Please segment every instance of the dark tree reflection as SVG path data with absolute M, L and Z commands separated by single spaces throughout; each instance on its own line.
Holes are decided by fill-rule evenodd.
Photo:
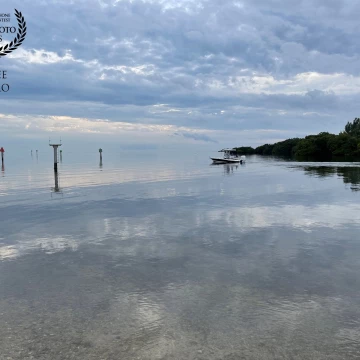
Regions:
M 318 166 L 304 166 L 301 167 L 304 171 L 306 175 L 323 178 L 330 177 L 336 175 L 341 178 L 345 184 L 350 184 L 350 189 L 353 191 L 360 191 L 360 167 L 340 167 Z
M 346 167 L 341 167 L 337 169 L 337 174 L 342 177 L 345 184 L 350 184 L 351 186 L 351 190 L 356 191 L 360 191 L 360 167 L 354 167 L 350 168 Z

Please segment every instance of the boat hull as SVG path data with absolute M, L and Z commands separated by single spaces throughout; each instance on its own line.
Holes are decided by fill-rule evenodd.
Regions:
M 243 160 L 241 159 L 235 159 L 215 158 L 210 158 L 213 162 L 215 164 L 225 164 L 234 163 L 238 163 L 242 164 L 243 162 Z

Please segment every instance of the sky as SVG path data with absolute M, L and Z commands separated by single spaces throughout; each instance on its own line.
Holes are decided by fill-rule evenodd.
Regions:
M 16 26 L 14 7 L 23 13 L 27 24 L 27 34 L 24 43 L 14 52 L 0 59 L 0 70 L 7 70 L 6 82 L 11 86 L 9 93 L 0 92 L 0 144 L 20 141 L 58 139 L 71 142 L 83 139 L 143 146 L 174 144 L 181 146 L 199 144 L 213 147 L 254 146 L 325 131 L 339 133 L 348 122 L 359 116 L 358 107 L 360 100 L 360 47 L 359 34 L 360 2 L 355 0 L 118 0 L 24 0 L 17 2 L 11 0 L 1 5 L 0 13 L 11 13 L 11 25 Z M 3 34 L 2 46 L 13 39 L 12 34 Z

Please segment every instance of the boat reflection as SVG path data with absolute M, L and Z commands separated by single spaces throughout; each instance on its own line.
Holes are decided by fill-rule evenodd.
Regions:
M 220 164 L 212 163 L 214 164 L 210 164 L 210 166 L 223 167 L 224 176 L 225 175 L 232 175 L 234 174 L 234 170 L 237 170 L 239 166 L 238 164 Z

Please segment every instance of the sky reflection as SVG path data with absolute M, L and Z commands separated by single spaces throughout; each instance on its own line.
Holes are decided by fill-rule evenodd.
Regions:
M 235 359 L 245 355 L 247 359 L 310 358 L 323 360 L 357 357 L 360 351 L 359 331 L 360 283 L 358 279 L 360 246 L 357 235 L 360 228 L 358 192 L 349 191 L 342 180 L 355 181 L 357 169 L 346 171 L 331 170 L 321 177 L 317 171 L 269 159 L 265 161 L 258 157 L 250 157 L 247 165 L 229 172 L 223 167 L 213 167 L 204 159 L 184 160 L 185 165 L 154 161 L 144 167 L 154 173 L 126 183 L 121 176 L 116 183 L 116 172 L 142 172 L 135 165 L 103 167 L 101 171 L 109 176 L 111 184 L 100 186 L 76 186 L 75 176 L 71 186 L 62 181 L 70 167 L 60 172 L 61 197 L 51 198 L 53 186 L 42 180 L 38 182 L 39 188 L 3 196 L 0 245 L 0 317 L 4 326 L 0 328 L 0 347 L 6 356 L 19 360 L 31 354 L 42 360 L 46 358 L 60 359 L 58 355 L 82 359 L 117 358 L 121 355 L 123 359 L 144 358 L 152 360 L 161 358 L 214 359 Z M 99 172 L 98 164 L 93 168 L 71 165 L 80 173 L 84 172 L 95 178 Z M 24 188 L 33 177 L 22 176 L 30 170 L 25 167 L 17 178 Z M 157 174 L 167 174 L 169 168 L 175 176 L 164 179 Z

